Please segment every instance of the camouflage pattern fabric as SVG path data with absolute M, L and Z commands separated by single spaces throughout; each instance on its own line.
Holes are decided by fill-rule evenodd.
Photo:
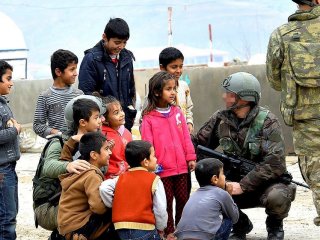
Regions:
M 320 118 L 320 44 L 319 40 L 320 34 L 320 6 L 314 8 L 309 12 L 303 12 L 299 11 L 289 17 L 289 22 L 279 27 L 271 34 L 268 47 L 267 60 L 267 77 L 271 87 L 278 91 L 281 91 L 281 108 L 285 121 L 288 125 L 292 125 L 293 119 L 300 120 L 315 118 Z M 286 122 L 288 117 L 291 117 L 291 123 Z M 291 116 L 286 115 L 291 113 Z
M 288 216 L 288 213 L 290 209 L 291 202 L 295 195 L 296 186 L 292 184 L 288 186 L 279 182 L 278 184 L 273 184 L 259 194 L 250 192 L 248 193 L 233 196 L 234 201 L 240 209 L 244 209 L 256 207 L 264 207 L 267 215 L 272 217 L 272 218 L 281 220 Z
M 318 226 L 320 226 L 320 177 L 320 157 L 299 156 L 299 165 L 304 178 L 306 182 L 310 187 L 312 191 L 313 201 L 318 215 L 319 216 L 314 218 L 314 224 Z
M 319 128 L 320 124 L 320 120 L 306 120 L 304 121 L 298 121 L 294 122 L 294 129 L 293 134 L 295 149 L 296 152 L 299 157 L 299 164 L 303 178 L 309 186 L 313 193 L 313 200 L 318 216 L 314 220 L 315 225 L 320 226 L 320 162 L 320 148 L 319 150 L 320 142 L 320 133 Z
M 276 179 L 286 171 L 284 152 L 284 145 L 281 128 L 278 120 L 275 115 L 269 112 L 266 118 L 261 131 L 258 135 L 255 144 L 259 149 L 259 155 L 252 157 L 249 150 L 243 151 L 241 157 L 250 159 L 254 162 L 259 164 L 240 181 L 243 191 L 247 192 L 254 191 Z M 216 112 L 204 125 L 195 136 L 191 137 L 195 145 L 202 145 L 212 149 L 217 148 L 220 144 L 220 140 L 224 131 L 221 129 L 220 125 L 226 124 L 230 127 L 226 132 L 240 148 L 242 148 L 250 125 L 258 113 L 260 108 L 256 106 L 240 124 L 235 114 L 229 110 L 221 110 Z
M 252 109 L 244 120 L 239 123 L 235 114 L 229 110 L 220 110 L 213 114 L 211 118 L 203 126 L 195 136 L 192 136 L 193 143 L 196 145 L 202 145 L 212 149 L 217 148 L 220 144 L 220 139 L 225 135 L 229 135 L 242 151 L 241 156 L 259 164 L 239 182 L 244 193 L 238 196 L 234 196 L 235 202 L 239 204 L 239 208 L 265 207 L 267 214 L 279 219 L 285 218 L 288 214 L 294 194 L 292 186 L 277 183 L 277 178 L 286 171 L 284 152 L 284 145 L 281 128 L 278 120 L 275 115 L 269 112 L 266 117 L 261 130 L 258 134 L 255 144 L 259 149 L 259 154 L 253 156 L 248 149 L 244 152 L 243 147 L 250 126 L 260 110 L 260 107 L 257 106 Z M 223 125 L 228 125 L 227 130 L 223 130 Z
M 37 219 L 39 225 L 43 228 L 47 230 L 53 231 L 53 230 L 57 229 L 58 225 L 57 222 L 57 218 L 58 206 L 53 206 L 49 203 L 45 203 L 41 205 L 34 209 L 35 218 Z
M 267 60 L 267 77 L 271 87 L 278 91 L 281 91 L 281 102 L 280 106 L 283 117 L 286 124 L 293 127 L 293 141 L 296 154 L 299 156 L 301 172 L 305 180 L 312 190 L 314 203 L 316 207 L 318 215 L 314 221 L 316 225 L 320 225 L 320 157 L 320 44 L 319 40 L 320 34 L 320 6 L 316 6 L 310 11 L 298 11 L 289 17 L 289 22 L 279 27 L 271 34 L 268 47 Z

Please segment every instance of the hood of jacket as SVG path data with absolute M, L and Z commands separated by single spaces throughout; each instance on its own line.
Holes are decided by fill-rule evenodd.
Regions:
M 77 180 L 83 176 L 84 175 L 92 171 L 96 171 L 101 177 L 103 181 L 104 177 L 101 171 L 101 170 L 96 167 L 92 165 L 90 165 L 90 169 L 83 171 L 79 174 L 71 173 L 61 174 L 59 177 L 60 183 L 61 181 L 61 186 L 64 191 L 68 190 L 73 184 L 77 182 Z

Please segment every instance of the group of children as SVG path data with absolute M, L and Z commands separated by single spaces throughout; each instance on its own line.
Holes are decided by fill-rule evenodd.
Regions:
M 182 74 L 184 56 L 178 49 L 170 47 L 163 50 L 159 57 L 160 71 L 149 80 L 149 90 L 146 103 L 142 112 L 141 135 L 142 140 L 132 140 L 131 134 L 125 127 L 125 114 L 119 101 L 111 96 L 103 97 L 99 100 L 93 96 L 85 96 L 82 91 L 71 87 L 77 75 L 77 58 L 71 51 L 59 50 L 53 53 L 51 60 L 52 75 L 54 80 L 53 86 L 39 96 L 34 119 L 34 129 L 37 134 L 43 137 L 72 130 L 72 136 L 65 142 L 59 159 L 65 162 L 66 173 L 59 176 L 62 189 L 57 216 L 57 225 L 59 233 L 66 239 L 142 239 L 227 239 L 233 223 L 237 221 L 238 210 L 230 195 L 232 190 L 225 182 L 222 163 L 215 159 L 203 160 L 196 165 L 196 153 L 189 134 L 193 131 L 192 102 L 187 84 L 179 79 Z M 12 84 L 7 84 L 5 75 L 13 69 L 8 67 L 1 75 L 0 88 L 1 96 L 8 93 Z M 190 189 L 190 171 L 194 170 L 200 187 L 189 199 Z M 11 117 L 5 120 L 13 126 L 16 138 L 20 130 L 20 125 Z M 73 169 L 69 162 L 78 159 L 86 161 Z M 173 198 L 176 202 L 175 220 L 173 216 Z M 5 84 L 9 85 L 9 90 L 5 91 Z M 154 173 L 158 165 L 162 169 Z M 1 60 L 0 67 L 5 64 Z M 197 225 L 193 220 L 197 218 Z M 117 233 L 116 237 L 113 226 Z

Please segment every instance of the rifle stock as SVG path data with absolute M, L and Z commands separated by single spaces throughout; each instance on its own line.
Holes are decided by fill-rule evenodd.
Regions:
M 197 154 L 208 157 L 219 159 L 224 165 L 225 174 L 228 180 L 238 182 L 253 169 L 256 165 L 255 163 L 244 158 L 235 156 L 233 155 L 227 155 L 211 149 L 205 147 L 201 145 L 197 145 Z M 300 186 L 310 189 L 307 185 L 293 180 L 291 175 L 288 171 L 279 178 L 279 182 L 285 183 L 286 184 L 293 183 Z

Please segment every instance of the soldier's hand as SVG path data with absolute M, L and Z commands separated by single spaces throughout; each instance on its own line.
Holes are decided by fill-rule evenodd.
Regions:
M 86 170 L 90 169 L 90 163 L 84 160 L 78 160 L 80 159 L 76 160 L 72 162 L 68 163 L 66 170 L 70 173 L 74 173 L 78 174 L 83 171 Z
M 190 161 L 189 160 L 188 165 L 190 171 L 194 171 L 196 164 L 196 162 L 194 161 Z
M 239 183 L 237 182 L 229 182 L 229 184 L 231 184 L 233 189 L 232 190 L 232 195 L 239 195 L 243 193 L 243 191 Z

